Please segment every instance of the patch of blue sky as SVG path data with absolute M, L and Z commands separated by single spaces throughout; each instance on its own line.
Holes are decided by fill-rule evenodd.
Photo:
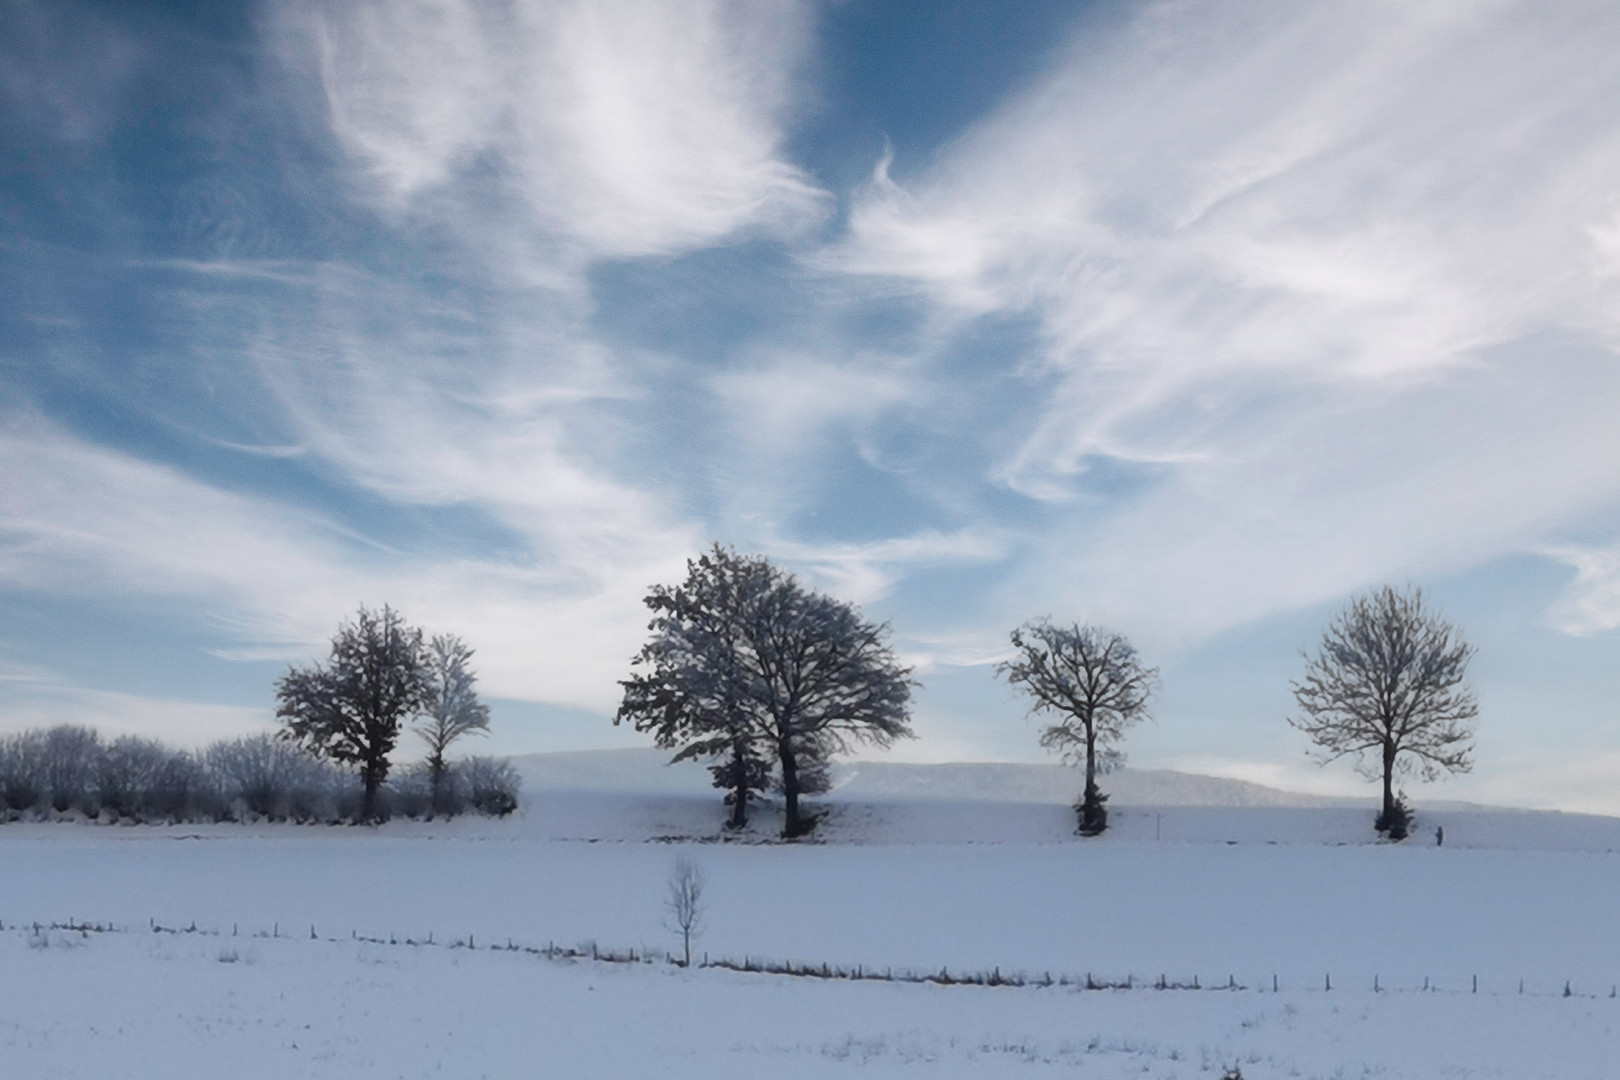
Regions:
M 67 590 L 40 592 L 12 587 L 0 592 L 7 620 L 0 641 L 7 662 L 49 675 L 47 684 L 155 698 L 173 698 L 249 707 L 273 707 L 272 681 L 286 671 L 286 661 L 220 657 L 216 652 L 231 634 L 207 608 L 183 600 L 155 599 L 137 592 L 80 594 Z
M 790 486 L 792 509 L 783 522 L 787 534 L 809 543 L 841 543 L 860 544 L 925 531 L 945 531 L 957 523 L 897 471 L 873 468 L 866 458 L 841 441 L 823 455 L 802 456 L 797 460 L 807 467 L 785 479 Z
M 668 257 L 604 260 L 591 268 L 588 276 L 591 300 L 590 327 L 600 341 L 621 350 L 676 354 L 699 366 L 718 368 L 747 359 L 750 348 L 792 333 L 793 326 L 813 322 L 811 315 L 821 307 L 815 288 L 806 285 L 792 251 L 776 240 L 755 239 Z
M 881 156 L 892 152 L 897 176 L 927 163 L 941 145 L 953 139 L 1041 72 L 1053 46 L 1064 40 L 1080 19 L 1094 17 L 1115 5 L 1084 0 L 1043 0 L 1006 4 L 959 0 L 853 0 L 820 8 L 819 45 L 813 67 L 815 94 L 789 135 L 789 153 L 835 191 L 849 191 L 866 179 Z

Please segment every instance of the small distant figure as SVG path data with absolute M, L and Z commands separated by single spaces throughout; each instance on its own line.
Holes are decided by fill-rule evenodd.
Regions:
M 1437 826 L 1435 832 L 1436 842 L 1437 846 L 1443 846 L 1444 840 L 1444 831 L 1443 826 Z

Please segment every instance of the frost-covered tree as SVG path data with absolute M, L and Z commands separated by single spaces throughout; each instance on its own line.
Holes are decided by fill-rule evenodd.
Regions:
M 830 791 L 833 785 L 832 770 L 832 754 L 838 749 L 834 746 L 825 745 L 820 739 L 806 738 L 798 742 L 795 765 L 800 795 L 815 795 Z M 773 790 L 780 794 L 786 794 L 781 775 L 775 774 L 771 781 Z
M 763 777 L 755 759 L 770 760 L 777 768 L 785 805 L 784 836 L 800 836 L 814 826 L 799 804 L 804 791 L 801 761 L 823 762 L 855 741 L 883 745 L 911 734 L 908 722 L 911 679 L 886 645 L 887 627 L 866 622 L 852 605 L 803 588 L 794 578 L 758 556 L 742 556 L 718 545 L 689 565 L 687 582 L 677 588 L 655 586 L 645 601 L 654 610 L 653 639 L 635 659 L 648 670 L 623 682 L 625 697 L 615 722 L 629 720 L 640 730 L 652 732 L 661 746 L 682 748 L 675 758 L 730 755 L 730 763 L 715 774 L 733 784 L 733 824 L 742 822 L 747 800 Z
M 375 613 L 361 606 L 353 623 L 343 623 L 334 639 L 328 663 L 292 669 L 277 683 L 278 717 L 284 722 L 283 735 L 317 754 L 358 768 L 363 787 L 360 820 L 373 821 L 378 817 L 378 791 L 387 777 L 390 753 L 395 748 L 403 723 L 426 710 L 431 705 L 431 688 L 427 674 L 422 631 L 406 625 L 398 613 L 387 606 Z
M 772 587 L 779 573 L 764 558 L 742 557 L 718 545 L 695 561 L 689 559 L 687 579 L 679 586 L 653 585 L 644 602 L 655 614 L 648 627 L 653 636 L 632 661 L 640 670 L 621 682 L 624 692 L 614 723 L 629 722 L 639 731 L 650 733 L 659 747 L 678 750 L 671 762 L 704 758 L 713 760 L 710 770 L 715 786 L 727 791 L 731 829 L 746 826 L 748 803 L 770 785 L 770 765 L 760 732 L 749 709 L 742 612 L 753 608 Z
M 1404 839 L 1410 826 L 1410 811 L 1394 791 L 1394 777 L 1416 769 L 1425 780 L 1433 780 L 1443 772 L 1468 772 L 1472 767 L 1473 724 L 1478 712 L 1477 696 L 1465 682 L 1467 664 L 1475 651 L 1456 628 L 1427 607 L 1421 590 L 1400 591 L 1386 585 L 1354 598 L 1331 622 L 1314 657 L 1308 654 L 1305 678 L 1291 685 L 1300 712 L 1288 721 L 1312 739 L 1323 763 L 1349 755 L 1364 775 L 1382 780 L 1382 805 L 1374 828 L 1393 839 Z
M 1015 656 L 999 664 L 996 673 L 1031 697 L 1031 714 L 1052 714 L 1059 719 L 1042 729 L 1040 744 L 1071 762 L 1079 760 L 1085 767 L 1085 786 L 1078 807 L 1080 834 L 1098 836 L 1107 827 L 1106 800 L 1095 780 L 1124 731 L 1147 715 L 1147 702 L 1157 684 L 1157 670 L 1144 664 L 1133 646 L 1122 636 L 1092 625 L 1055 626 L 1047 617 L 1028 622 L 1010 633 Z
M 521 779 L 515 767 L 506 758 L 468 757 L 458 764 L 455 775 L 461 789 L 461 796 L 478 812 L 489 816 L 504 817 L 518 809 Z
M 447 768 L 446 752 L 457 739 L 468 734 L 487 734 L 489 727 L 489 709 L 479 700 L 474 685 L 477 679 L 468 664 L 475 651 L 454 635 L 435 635 L 428 644 L 425 653 L 425 666 L 429 689 L 429 703 L 414 729 L 426 742 L 429 750 L 427 761 L 430 777 L 432 813 L 446 813 L 445 780 Z
M 267 733 L 213 743 L 202 754 L 227 812 L 278 819 L 313 820 L 330 811 L 336 802 L 342 779 L 332 764 L 283 739 Z
M 771 763 L 759 741 L 743 732 L 734 732 L 726 747 L 709 766 L 713 786 L 726 792 L 724 804 L 732 808 L 727 823 L 728 828 L 739 829 L 746 825 L 746 810 L 748 802 L 758 797 L 773 786 Z
M 0 736 L 0 795 L 7 809 L 21 812 L 42 807 L 49 795 L 45 772 L 44 733 L 37 729 Z
M 80 725 L 58 725 L 44 731 L 40 749 L 43 757 L 41 770 L 51 807 L 61 813 L 75 807 L 90 813 L 96 788 L 96 774 L 104 747 L 96 730 Z
M 116 816 L 145 820 L 164 818 L 177 821 L 191 819 L 199 808 L 196 803 L 207 800 L 207 771 L 195 755 L 174 749 L 154 740 L 126 734 L 105 745 L 97 761 L 97 794 L 100 808 Z

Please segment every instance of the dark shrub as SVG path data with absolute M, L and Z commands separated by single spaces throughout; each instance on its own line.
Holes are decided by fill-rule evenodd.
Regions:
M 517 810 L 521 781 L 515 768 L 505 758 L 471 757 L 456 764 L 451 775 L 457 778 L 457 785 L 465 794 L 466 800 L 476 812 L 490 816 L 503 817 Z
M 1381 811 L 1375 819 L 1375 830 L 1393 841 L 1401 841 L 1408 837 L 1415 821 L 1415 817 L 1405 800 L 1404 796 L 1397 796 L 1388 811 Z

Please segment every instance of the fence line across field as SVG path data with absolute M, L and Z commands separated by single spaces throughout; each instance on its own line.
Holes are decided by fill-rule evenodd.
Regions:
M 1035 988 L 1065 988 L 1082 991 L 1311 992 L 1355 992 L 1357 986 L 1335 981 L 1330 971 L 1319 980 L 1283 981 L 1277 972 L 1251 983 L 1239 981 L 1233 973 L 1206 982 L 1200 974 L 1173 978 L 1163 971 L 1155 976 L 1082 974 L 1002 968 L 957 970 L 884 967 L 770 959 L 746 955 L 742 959 L 704 955 L 692 968 L 837 981 L 870 981 L 948 986 Z M 146 933 L 237 938 L 352 942 L 389 947 L 429 947 L 523 953 L 555 961 L 588 961 L 597 963 L 685 965 L 665 949 L 604 949 L 592 940 L 572 946 L 520 943 L 511 938 L 479 945 L 474 934 L 438 941 L 431 930 L 420 938 L 391 933 L 385 937 L 353 930 L 344 937 L 319 935 L 315 924 L 308 924 L 308 933 L 284 932 L 278 921 L 269 929 L 243 933 L 235 922 L 228 933 L 218 928 L 200 928 L 194 919 L 185 926 L 166 926 L 151 918 L 143 931 L 111 922 L 92 922 L 73 918 L 60 922 L 0 923 L 0 931 L 25 932 L 48 948 L 47 933 L 90 934 Z M 1574 979 L 1552 980 L 1553 990 L 1537 989 L 1520 977 L 1505 989 L 1484 985 L 1488 996 L 1518 996 L 1620 999 L 1620 983 L 1612 983 L 1606 992 L 1577 989 Z M 1375 994 L 1406 993 L 1481 994 L 1482 982 L 1476 974 L 1458 986 L 1443 985 L 1427 975 L 1409 985 L 1391 985 L 1376 973 L 1364 989 Z

